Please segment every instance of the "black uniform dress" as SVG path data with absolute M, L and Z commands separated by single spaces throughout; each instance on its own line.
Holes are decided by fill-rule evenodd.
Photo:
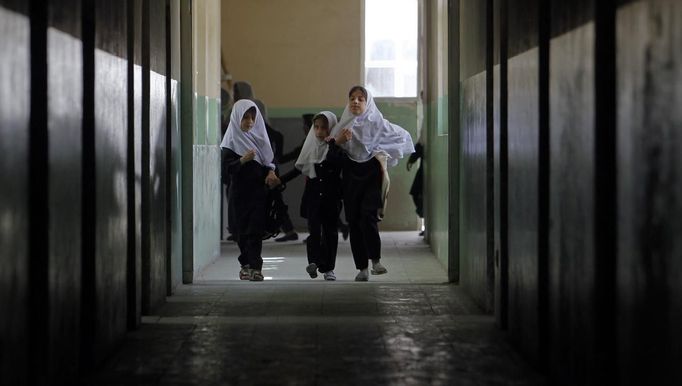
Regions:
M 306 244 L 307 249 L 308 263 L 316 263 L 319 271 L 324 273 L 335 269 L 338 241 L 338 218 L 341 208 L 341 200 L 342 190 L 339 165 L 329 159 L 314 165 L 317 178 L 306 178 L 306 184 L 302 200 L 301 215 L 307 219 L 310 235 Z
M 336 153 L 328 152 L 327 160 L 315 165 L 316 178 L 306 177 L 305 185 L 300 207 L 300 216 L 307 219 L 308 230 L 310 234 L 306 242 L 308 263 L 316 263 L 319 271 L 324 273 L 335 269 L 335 265 L 338 246 L 338 232 L 339 216 L 342 206 L 341 202 L 342 196 L 341 166 L 345 155 L 336 147 Z M 296 168 L 282 176 L 281 181 L 285 184 L 300 175 L 301 171 Z
M 381 259 L 381 242 L 378 227 L 379 218 L 378 213 L 382 205 L 382 188 L 383 171 L 380 162 L 374 157 L 365 162 L 357 162 L 345 157 L 340 156 L 344 151 L 331 140 L 328 158 L 333 157 L 340 157 L 342 170 L 343 201 L 346 219 L 350 229 L 350 239 L 351 249 L 357 270 L 368 269 L 369 260 Z
M 230 192 L 231 199 L 229 203 L 231 211 L 235 217 L 236 236 L 240 251 L 239 261 L 242 266 L 249 265 L 251 269 L 261 270 L 263 262 L 261 254 L 262 248 L 262 237 L 265 230 L 266 218 L 266 209 L 267 187 L 265 179 L 270 169 L 253 160 L 242 164 L 240 160 L 241 156 L 229 149 L 224 149 L 223 167 L 231 177 Z
M 422 159 L 419 166 L 412 184 L 409 193 L 412 197 L 416 208 L 416 212 L 420 218 L 423 218 L 423 157 L 423 153 L 424 149 L 422 143 L 417 143 L 415 146 L 415 152 L 410 155 L 409 160 L 410 163 L 413 163 L 420 159 Z

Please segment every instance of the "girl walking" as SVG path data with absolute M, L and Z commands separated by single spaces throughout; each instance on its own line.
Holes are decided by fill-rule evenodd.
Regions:
M 312 126 L 308 133 L 300 154 L 295 164 L 296 169 L 306 176 L 306 182 L 301 204 L 301 215 L 307 219 L 310 235 L 306 243 L 308 262 L 306 269 L 311 278 L 316 278 L 318 270 L 323 274 L 325 280 L 337 280 L 334 272 L 338 243 L 338 218 L 341 208 L 341 192 L 340 165 L 338 160 L 329 151 L 329 146 L 325 140 L 330 135 L 330 130 L 337 122 L 336 116 L 328 111 L 322 111 L 314 117 Z
M 231 177 L 229 192 L 231 208 L 236 217 L 236 237 L 240 251 L 238 259 L 241 265 L 239 277 L 241 280 L 262 281 L 262 237 L 265 231 L 266 217 L 266 201 L 268 189 L 277 186 L 280 182 L 274 171 L 275 167 L 273 161 L 274 157 L 263 118 L 252 100 L 243 99 L 236 102 L 233 107 L 228 128 L 221 142 L 223 171 Z
M 351 249 L 356 267 L 359 271 L 355 278 L 356 281 L 367 281 L 369 277 L 369 261 L 372 262 L 372 274 L 378 275 L 387 273 L 387 269 L 381 263 L 381 242 L 377 223 L 383 218 L 385 205 L 389 186 L 388 167 L 395 166 L 401 158 L 414 152 L 414 146 L 411 136 L 405 129 L 384 119 L 368 90 L 361 86 L 355 86 L 350 89 L 348 103 L 339 122 L 332 130 L 332 138 L 329 143 L 331 152 L 338 145 L 347 155 L 347 161 L 343 163 L 343 197 L 346 218 L 349 224 Z

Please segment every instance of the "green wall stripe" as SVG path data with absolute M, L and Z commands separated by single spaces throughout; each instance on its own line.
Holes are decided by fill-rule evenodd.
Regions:
M 206 145 L 207 123 L 207 115 L 206 113 L 207 105 L 206 97 L 202 96 L 195 96 L 194 101 L 194 145 Z
M 218 145 L 222 138 L 220 138 L 221 133 L 220 126 L 220 121 L 221 107 L 219 98 L 207 98 L 208 102 L 208 117 L 207 134 L 208 132 L 207 140 L 207 144 L 212 145 Z
M 218 145 L 221 139 L 220 136 L 221 132 L 220 127 L 221 118 L 220 120 L 221 107 L 219 98 L 212 98 L 195 94 L 194 101 L 194 145 Z

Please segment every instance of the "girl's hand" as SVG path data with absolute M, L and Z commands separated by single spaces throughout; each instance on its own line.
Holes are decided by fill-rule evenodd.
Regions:
M 240 159 L 241 164 L 244 164 L 248 162 L 253 160 L 255 157 L 255 152 L 252 148 L 252 150 L 250 150 L 243 155 Z
M 352 131 L 348 128 L 343 128 L 337 135 L 335 139 L 336 143 L 339 145 L 341 145 L 351 140 L 352 136 Z
M 271 189 L 281 184 L 281 182 L 274 172 L 271 169 L 266 177 L 265 182 Z

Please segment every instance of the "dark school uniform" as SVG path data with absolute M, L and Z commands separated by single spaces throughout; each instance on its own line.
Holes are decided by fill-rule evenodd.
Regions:
M 341 160 L 340 155 L 328 154 L 327 159 L 320 163 L 314 165 L 317 177 L 313 178 L 306 177 L 304 190 L 301 201 L 300 212 L 301 217 L 306 218 L 309 232 L 309 236 L 306 243 L 308 263 L 316 263 L 319 271 L 324 273 L 335 269 L 335 265 L 338 246 L 338 218 L 341 208 L 342 189 L 341 176 Z M 301 170 L 295 169 L 282 176 L 281 180 L 284 184 L 301 174 Z
M 410 155 L 408 162 L 413 163 L 422 158 L 409 192 L 413 199 L 416 208 L 416 212 L 419 217 L 423 219 L 423 165 L 424 149 L 422 143 L 417 143 L 415 146 L 415 152 Z
M 309 263 L 316 263 L 319 271 L 324 273 L 335 269 L 335 265 L 338 245 L 338 218 L 341 208 L 341 200 L 342 190 L 339 165 L 329 159 L 314 165 L 317 178 L 307 178 L 302 201 L 302 214 L 307 219 L 310 235 L 306 244 Z
M 229 149 L 225 149 L 223 159 L 223 167 L 231 177 L 229 209 L 235 216 L 236 236 L 240 251 L 239 261 L 242 266 L 247 265 L 256 270 L 262 269 L 263 260 L 261 256 L 262 248 L 262 237 L 265 231 L 266 221 L 266 202 L 268 189 L 264 181 L 270 169 L 253 160 L 242 164 L 240 160 L 241 156 Z
M 343 197 L 343 203 L 345 210 L 345 214 L 350 230 L 350 244 L 356 268 L 360 270 L 368 268 L 370 259 L 381 259 L 381 242 L 378 227 L 379 218 L 378 213 L 382 206 L 381 190 L 383 174 L 380 162 L 374 157 L 365 162 L 356 162 L 347 157 L 341 158 Z M 344 151 L 331 140 L 329 153 L 334 157 L 338 157 Z

